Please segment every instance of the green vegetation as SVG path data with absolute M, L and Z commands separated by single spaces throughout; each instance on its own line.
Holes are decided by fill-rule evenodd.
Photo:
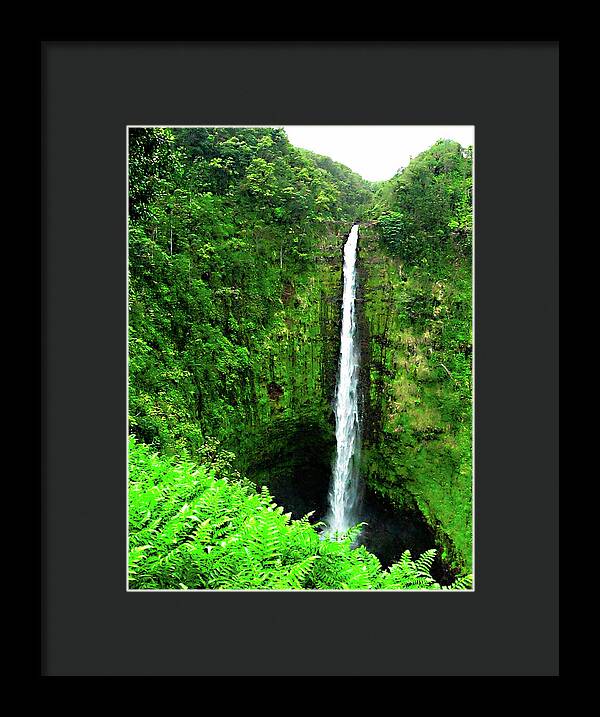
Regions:
M 444 558 L 460 569 L 472 570 L 471 355 L 471 244 L 472 238 L 471 195 L 471 152 L 454 142 L 440 141 L 412 161 L 406 169 L 379 189 L 374 211 L 379 217 L 373 228 L 362 230 L 365 280 L 365 310 L 369 328 L 371 353 L 370 372 L 370 428 L 364 468 L 368 483 L 398 506 L 417 506 L 437 533 L 438 540 L 444 547 Z
M 151 453 L 149 448 L 131 438 L 129 448 L 130 482 L 129 493 L 130 552 L 129 557 L 129 585 L 131 589 L 333 589 L 337 590 L 390 589 L 469 589 L 471 580 L 464 578 L 449 587 L 442 587 L 434 581 L 429 572 L 436 551 L 428 551 L 413 562 L 408 551 L 389 570 L 383 571 L 378 559 L 363 547 L 351 548 L 352 536 L 339 541 L 321 540 L 315 526 L 308 521 L 309 516 L 296 520 L 274 503 L 266 487 L 258 494 L 246 483 L 232 476 L 217 478 L 213 470 L 187 462 L 178 463 Z
M 281 128 L 132 129 L 129 138 L 129 426 L 135 438 L 130 447 L 130 588 L 197 588 L 439 589 L 429 574 L 434 554 L 429 550 L 413 563 L 407 554 L 387 571 L 363 547 L 351 549 L 351 541 L 324 542 L 306 517 L 329 469 L 334 445 L 331 403 L 337 371 L 342 238 L 357 217 L 369 221 L 361 229 L 360 264 L 366 349 L 366 420 L 363 476 L 368 486 L 398 508 L 418 509 L 434 530 L 445 560 L 463 577 L 471 573 L 471 154 L 453 142 L 440 141 L 387 183 L 371 184 L 335 161 L 292 146 Z
M 347 216 L 353 221 L 368 211 L 373 201 L 373 193 L 376 187 L 376 183 L 368 182 L 361 177 L 344 166 L 328 157 L 316 154 L 307 150 L 300 150 L 302 154 L 327 173 L 334 183 L 338 192 L 338 198 L 335 205 L 335 213 L 341 217 Z
M 312 340 L 320 318 L 303 314 L 304 328 L 301 336 L 296 325 L 292 337 L 286 303 L 305 313 L 311 290 L 320 291 L 320 282 L 313 271 L 336 220 L 347 226 L 356 206 L 343 207 L 335 178 L 289 144 L 282 129 L 132 129 L 130 133 L 129 324 L 130 428 L 142 439 L 172 454 L 184 448 L 198 451 L 208 435 L 237 446 L 242 427 L 251 424 L 270 410 L 267 383 L 281 381 L 279 355 L 287 348 L 291 364 L 300 358 L 298 344 Z M 301 373 L 292 383 L 310 390 L 311 377 Z M 312 350 L 315 371 L 318 357 Z
M 472 239 L 472 148 L 463 148 L 455 141 L 439 140 L 431 148 L 417 156 L 406 168 L 389 181 L 381 184 L 371 213 L 378 222 L 381 236 L 390 253 L 412 264 L 439 259 L 439 252 L 446 253 L 450 247 L 455 256 L 470 256 Z

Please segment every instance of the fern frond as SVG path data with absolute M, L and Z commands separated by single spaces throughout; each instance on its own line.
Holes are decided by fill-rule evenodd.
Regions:
M 131 440 L 130 447 L 129 521 L 129 549 L 128 578 L 130 587 L 136 589 L 267 589 L 388 590 L 441 589 L 430 574 L 436 552 L 428 549 L 415 562 L 406 550 L 396 563 L 384 572 L 377 557 L 355 544 L 364 524 L 358 524 L 342 535 L 330 540 L 319 532 L 323 524 L 310 524 L 311 513 L 296 521 L 274 502 L 266 487 L 253 494 L 239 479 L 216 478 L 214 470 L 187 462 L 178 462 L 152 454 L 148 447 Z M 442 589 L 463 590 L 471 588 L 472 576 L 464 576 Z

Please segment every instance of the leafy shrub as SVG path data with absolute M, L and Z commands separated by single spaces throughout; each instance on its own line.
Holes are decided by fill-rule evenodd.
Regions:
M 216 477 L 212 469 L 152 453 L 149 446 L 137 443 L 131 436 L 129 451 L 129 588 L 134 589 L 314 589 L 343 590 L 470 589 L 470 576 L 459 579 L 453 585 L 442 588 L 429 574 L 436 550 L 427 551 L 414 562 L 407 550 L 389 570 L 382 570 L 379 560 L 362 546 L 353 549 L 353 531 L 338 540 L 324 539 L 309 521 L 310 514 L 299 520 L 292 520 L 291 515 L 275 504 L 266 488 L 257 494 L 244 482 Z
M 408 263 L 417 263 L 425 257 L 431 259 L 450 244 L 452 252 L 456 255 L 470 256 L 472 241 L 472 148 L 462 148 L 456 141 L 440 140 L 412 160 L 408 166 L 381 186 L 375 203 L 378 213 L 374 217 L 377 221 L 382 239 L 390 252 Z
M 393 212 L 389 211 L 382 214 L 379 218 L 379 228 L 383 242 L 391 253 L 401 257 L 408 262 L 416 262 L 423 254 L 426 244 L 426 237 L 408 216 L 401 212 Z

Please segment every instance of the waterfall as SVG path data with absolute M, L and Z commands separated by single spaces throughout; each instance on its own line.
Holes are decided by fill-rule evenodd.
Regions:
M 343 305 L 339 369 L 335 399 L 336 437 L 336 452 L 329 494 L 329 513 L 326 519 L 327 533 L 332 535 L 347 530 L 353 523 L 357 522 L 360 499 L 359 470 L 360 446 L 360 428 L 358 410 L 359 347 L 357 333 L 356 290 L 356 263 L 358 232 L 358 224 L 353 224 L 344 248 L 343 273 Z

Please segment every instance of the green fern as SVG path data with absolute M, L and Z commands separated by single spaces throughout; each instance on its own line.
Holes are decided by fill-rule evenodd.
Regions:
M 470 589 L 470 576 L 461 577 L 451 586 L 442 587 L 429 575 L 436 550 L 428 550 L 414 562 L 407 550 L 389 570 L 383 571 L 379 560 L 363 546 L 353 547 L 362 525 L 355 526 L 344 535 L 331 540 L 319 534 L 319 527 L 310 523 L 310 513 L 299 520 L 292 520 L 291 515 L 275 504 L 266 487 L 255 493 L 238 477 L 216 477 L 214 469 L 160 457 L 132 438 L 130 442 L 129 513 L 129 586 L 133 589 L 182 589 L 347 590 Z

